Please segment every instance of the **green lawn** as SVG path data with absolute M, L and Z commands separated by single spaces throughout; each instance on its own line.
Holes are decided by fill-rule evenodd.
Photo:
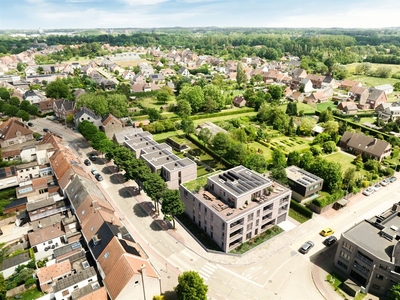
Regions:
M 20 299 L 24 300 L 28 300 L 37 299 L 45 295 L 44 294 L 36 288 L 32 288 L 21 294 L 22 298 Z
M 374 71 L 379 67 L 383 66 L 386 67 L 390 67 L 392 70 L 392 74 L 399 72 L 400 72 L 400 65 L 392 64 L 387 64 L 371 63 L 372 69 L 372 71 Z M 353 63 L 346 65 L 346 66 L 349 72 L 349 73 L 354 74 L 356 67 L 356 66 L 360 64 L 361 63 Z
M 323 111 L 327 109 L 329 108 L 327 107 L 332 107 L 330 108 L 335 109 L 337 105 L 335 105 L 332 101 L 328 101 L 323 103 L 318 103 L 317 106 L 317 110 L 319 111 Z
M 316 109 L 312 106 L 304 103 L 298 102 L 297 105 L 297 110 L 298 112 L 303 111 L 305 113 L 314 113 Z M 286 111 L 286 109 L 287 105 L 281 105 L 282 110 Z
M 263 156 L 268 160 L 272 158 L 272 150 L 269 148 L 256 141 L 254 142 L 246 144 L 250 147 L 255 148 L 257 152 L 262 152 Z M 260 150 L 262 151 L 259 151 Z
M 347 169 L 351 167 L 355 167 L 352 163 L 352 162 L 355 158 L 355 156 L 350 156 L 350 155 L 339 152 L 335 152 L 335 153 L 324 156 L 325 159 L 329 161 L 338 162 L 342 166 L 342 170 L 343 172 L 347 170 Z
M 360 75 L 352 75 L 354 76 L 350 76 L 348 79 L 361 82 L 363 85 L 372 87 L 374 86 L 386 84 L 390 84 L 392 85 L 396 83 L 396 82 L 400 82 L 400 80 L 392 78 L 381 78 L 368 76 Z
M 153 134 L 153 139 L 158 142 L 163 142 L 169 137 L 183 134 L 183 131 L 179 130 L 175 130 L 177 131 L 162 132 L 164 133 Z

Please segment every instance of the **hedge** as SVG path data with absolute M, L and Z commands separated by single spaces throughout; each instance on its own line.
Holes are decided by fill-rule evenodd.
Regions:
M 324 207 L 340 199 L 344 196 L 345 192 L 346 191 L 340 190 L 339 190 L 334 193 L 329 195 L 323 196 L 316 199 L 312 200 L 312 203 L 319 207 L 323 208 Z
M 242 108 L 235 111 L 226 111 L 215 113 L 203 114 L 199 114 L 192 116 L 190 116 L 190 119 L 195 120 L 208 118 L 215 117 L 225 116 L 241 114 L 250 112 L 254 112 L 254 109 L 252 108 Z
M 291 208 L 295 211 L 304 216 L 311 219 L 313 215 L 313 213 L 311 210 L 297 202 L 298 201 L 292 200 L 291 199 L 290 208 Z
M 157 91 L 143 92 L 138 92 L 130 93 L 129 96 L 136 96 L 138 98 L 147 97 L 156 96 L 159 90 L 155 90 Z

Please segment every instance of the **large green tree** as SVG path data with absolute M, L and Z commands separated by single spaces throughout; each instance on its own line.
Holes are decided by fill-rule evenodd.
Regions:
M 184 100 L 179 100 L 177 104 L 177 113 L 180 117 L 184 118 L 190 116 L 192 112 L 192 108 L 189 102 L 190 101 Z
M 155 208 L 158 213 L 159 211 L 159 202 L 167 187 L 165 182 L 159 175 L 155 173 L 151 173 L 148 177 L 143 183 L 143 188 L 148 196 L 155 202 Z
M 46 96 L 50 98 L 61 99 L 59 98 L 64 98 L 68 99 L 72 97 L 69 89 L 68 85 L 64 83 L 64 81 L 59 78 L 54 81 L 50 83 L 46 86 Z
M 224 157 L 231 143 L 231 141 L 228 135 L 224 133 L 220 132 L 218 132 L 213 138 L 211 142 L 212 146 L 212 148 L 216 154 L 222 157 Z
M 189 102 L 193 112 L 195 113 L 197 112 L 203 107 L 204 103 L 204 95 L 203 91 L 200 86 L 184 86 L 181 90 L 177 99 L 178 101 L 181 100 L 185 100 Z
M 199 132 L 198 137 L 205 145 L 209 144 L 210 140 L 212 136 L 212 132 L 207 128 L 202 128 Z
M 212 84 L 207 84 L 203 89 L 204 96 L 205 102 L 205 109 L 203 109 L 207 112 L 211 112 L 216 109 L 220 109 L 224 108 L 225 104 L 225 100 L 220 87 L 217 86 Z
M 164 193 L 162 197 L 162 201 L 161 212 L 168 218 L 166 219 L 172 220 L 173 224 L 173 228 L 175 228 L 175 221 L 174 216 L 182 214 L 184 211 L 184 204 L 181 200 L 179 190 L 175 190 L 167 189 Z
M 195 271 L 186 271 L 182 273 L 184 274 L 178 276 L 178 285 L 174 289 L 177 295 L 177 300 L 207 300 L 208 286 L 204 282 L 203 278 Z
M 6 101 L 10 99 L 10 92 L 4 87 L 0 87 L 0 99 L 4 100 Z
M 247 80 L 247 76 L 244 70 L 243 71 L 243 66 L 241 62 L 238 62 L 237 66 L 236 81 L 239 87 L 241 87 L 246 84 Z

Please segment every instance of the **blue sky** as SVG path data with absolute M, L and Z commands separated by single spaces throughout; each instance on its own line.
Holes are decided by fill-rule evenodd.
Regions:
M 176 26 L 187 27 L 209 26 L 228 27 L 319 27 L 374 28 L 400 26 L 400 7 L 398 0 L 330 0 L 310 1 L 289 0 L 143 0 L 0 0 L 0 29 L 77 28 L 162 27 L 172 27 Z

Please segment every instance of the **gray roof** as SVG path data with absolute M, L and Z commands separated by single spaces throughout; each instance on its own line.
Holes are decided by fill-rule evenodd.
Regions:
M 66 111 L 70 111 L 74 109 L 75 105 L 75 102 L 70 100 L 60 99 L 59 100 L 55 100 L 54 103 L 58 109 L 62 109 L 62 108 Z
M 63 255 L 67 254 L 67 253 L 75 251 L 77 249 L 81 250 L 82 248 L 80 242 L 76 242 L 69 244 L 56 249 L 55 248 L 53 253 L 55 258 L 56 258 Z
M 101 117 L 93 112 L 92 110 L 86 107 L 81 107 L 81 108 L 75 115 L 75 119 L 79 119 L 80 118 L 85 114 L 89 115 L 91 117 L 96 120 L 96 119 L 100 119 Z
M 163 169 L 164 168 L 170 171 L 171 171 L 184 168 L 191 165 L 195 165 L 197 164 L 190 159 L 188 158 L 184 158 L 182 159 L 168 163 L 163 165 Z
M 208 178 L 208 181 L 220 187 L 236 197 L 242 195 L 246 193 L 251 193 L 257 190 L 264 186 L 267 187 L 272 185 L 272 181 L 266 178 L 261 176 L 257 173 L 246 168 L 242 166 L 237 167 L 233 168 L 228 171 L 219 173 Z
M 342 137 L 340 141 L 341 143 L 345 143 L 347 147 L 351 147 L 351 148 L 362 152 L 368 154 L 379 157 L 381 157 L 388 148 L 390 148 L 390 144 L 388 142 L 375 138 L 367 136 L 357 133 L 345 132 Z
M 73 300 L 78 299 L 80 299 L 87 295 L 88 295 L 97 290 L 101 288 L 100 284 L 96 283 L 92 283 L 87 285 L 83 287 L 73 291 L 71 294 Z
M 26 208 L 28 212 L 31 211 L 37 210 L 37 209 L 52 205 L 56 202 L 55 201 L 53 197 L 49 197 L 51 198 L 43 199 L 38 201 L 30 202 L 27 203 Z
M 59 280 L 60 281 L 57 281 L 53 288 L 54 293 L 61 291 L 79 283 L 96 275 L 96 272 L 93 266 L 89 268 L 85 269 L 80 272 Z
M 114 140 L 119 144 L 120 144 L 124 143 L 126 134 L 127 135 L 139 133 L 144 131 L 143 130 L 142 128 L 126 127 L 122 129 L 123 130 L 114 134 Z
M 296 166 L 290 166 L 285 169 L 287 176 L 288 179 L 299 184 L 303 186 L 308 186 L 324 181 L 321 178 Z
M 1 270 L 5 270 L 18 265 L 25 264 L 31 260 L 30 255 L 29 257 L 29 252 L 25 252 L 14 256 L 10 258 L 4 259 L 1 265 Z
M 65 192 L 69 199 L 75 210 L 77 210 L 84 200 L 89 194 L 97 197 L 106 201 L 106 200 L 103 194 L 93 182 L 92 180 L 83 177 L 79 175 L 75 175 L 73 179 L 68 186 L 65 191 Z
M 380 96 L 384 93 L 384 91 L 379 89 L 373 88 L 371 90 L 370 88 L 370 93 L 368 97 L 368 100 L 377 101 Z

